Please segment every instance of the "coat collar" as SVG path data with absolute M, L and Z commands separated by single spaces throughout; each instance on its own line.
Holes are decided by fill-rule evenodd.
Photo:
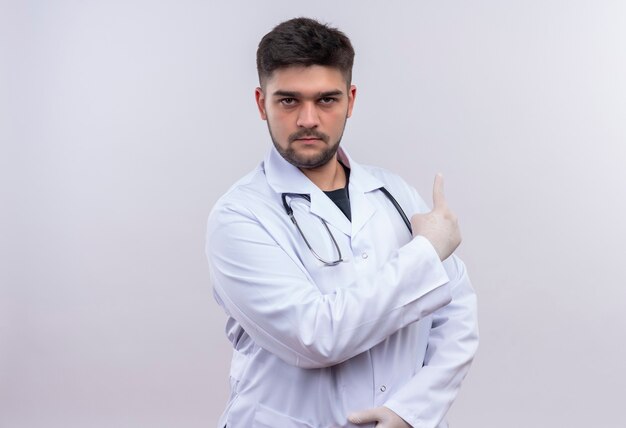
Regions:
M 348 220 L 334 203 L 312 182 L 296 167 L 292 165 L 281 156 L 273 146 L 266 157 L 264 163 L 264 168 L 268 184 L 277 193 L 289 193 L 308 194 L 311 198 L 310 212 L 317 215 L 347 235 L 354 236 L 358 233 L 376 211 L 375 207 L 366 199 L 365 194 L 383 187 L 384 183 L 375 177 L 352 159 L 343 148 L 339 147 L 338 154 L 339 159 L 351 169 L 349 184 L 349 191 L 352 215 L 352 223 Z

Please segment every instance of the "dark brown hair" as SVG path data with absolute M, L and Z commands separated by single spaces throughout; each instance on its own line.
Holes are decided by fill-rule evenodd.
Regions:
M 295 18 L 281 23 L 263 37 L 259 44 L 257 51 L 257 68 L 260 84 L 264 85 L 265 80 L 270 77 L 275 70 L 292 66 L 304 66 L 319 65 L 333 67 L 339 69 L 343 75 L 348 85 L 350 85 L 354 58 L 354 50 L 348 37 L 339 30 L 309 18 Z

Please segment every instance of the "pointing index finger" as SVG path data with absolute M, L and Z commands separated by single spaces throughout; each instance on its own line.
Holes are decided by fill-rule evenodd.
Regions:
M 446 206 L 446 202 L 444 194 L 443 181 L 443 175 L 439 172 L 435 177 L 433 189 L 433 209 L 441 208 Z

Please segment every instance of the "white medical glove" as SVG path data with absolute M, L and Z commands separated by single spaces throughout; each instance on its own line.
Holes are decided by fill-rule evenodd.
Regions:
M 369 423 L 376 422 L 376 428 L 410 428 L 412 427 L 393 411 L 386 407 L 377 407 L 353 413 L 348 418 L 351 423 L 358 425 Z
M 428 239 L 435 249 L 442 261 L 449 257 L 459 245 L 461 241 L 461 236 L 456 215 L 451 212 L 444 197 L 443 186 L 443 178 L 441 174 L 437 174 L 435 178 L 433 190 L 433 209 L 427 213 L 414 215 L 411 219 L 411 223 L 414 237 L 420 235 Z

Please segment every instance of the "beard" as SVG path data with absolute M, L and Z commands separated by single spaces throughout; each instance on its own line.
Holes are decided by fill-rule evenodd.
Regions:
M 343 133 L 343 128 L 339 137 L 336 142 L 330 142 L 330 137 L 327 135 L 314 129 L 303 129 L 291 134 L 288 138 L 288 143 L 287 148 L 283 148 L 276 140 L 272 132 L 271 127 L 268 120 L 268 128 L 273 144 L 281 156 L 291 164 L 296 167 L 302 169 L 313 169 L 324 165 L 333 159 L 339 147 Z M 292 143 L 296 140 L 307 137 L 312 137 L 323 141 L 324 145 L 323 149 L 319 152 L 313 155 L 307 155 L 300 153 L 294 149 Z

